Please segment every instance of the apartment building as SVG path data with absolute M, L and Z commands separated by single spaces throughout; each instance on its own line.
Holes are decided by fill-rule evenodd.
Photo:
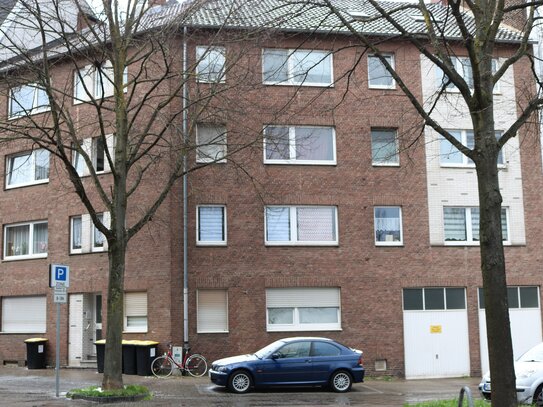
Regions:
M 189 66 L 194 66 L 194 80 L 190 82 L 190 95 L 220 94 L 195 120 L 196 105 L 189 115 L 196 147 L 188 158 L 191 166 L 202 166 L 188 176 L 188 240 L 189 338 L 191 347 L 211 359 L 255 350 L 284 336 L 327 336 L 364 351 L 367 371 L 377 374 L 404 375 L 409 378 L 476 375 L 487 369 L 486 348 L 478 240 L 478 203 L 474 165 L 431 130 L 425 129 L 412 105 L 378 59 L 343 31 L 317 30 L 308 36 L 307 32 L 320 18 L 294 13 L 290 20 L 273 16 L 274 27 L 238 42 L 215 38 L 213 29 L 225 25 L 224 13 L 211 6 L 196 12 L 187 27 L 195 33 L 186 43 Z M 1 151 L 5 165 L 4 188 L 0 195 L 0 222 L 3 226 L 3 251 L 0 278 L 1 315 L 0 360 L 24 360 L 23 339 L 38 335 L 48 338 L 51 351 L 54 340 L 54 305 L 47 281 L 49 263 L 69 264 L 72 271 L 68 305 L 62 306 L 62 364 L 77 366 L 93 361 L 93 342 L 103 335 L 108 266 L 107 243 L 92 224 L 80 201 L 70 192 L 66 174 L 48 152 L 16 143 Z M 541 340 L 540 276 L 541 244 L 539 239 L 542 211 L 540 188 L 543 180 L 537 128 L 524 127 L 503 149 L 499 164 L 503 198 L 503 225 L 515 353 Z M 177 183 L 154 220 L 129 243 L 126 268 L 124 326 L 126 339 L 141 338 L 182 344 L 183 336 L 183 253 L 182 184 Z M 419 100 L 431 103 L 443 75 L 413 46 L 399 38 L 382 43 L 382 51 Z M 527 62 L 513 66 L 496 87 L 497 129 L 505 131 L 519 113 L 514 109 L 531 80 Z M 452 87 L 437 103 L 432 116 L 469 145 L 473 137 L 468 114 Z M 114 140 L 81 135 L 82 144 L 92 158 L 93 169 L 105 178 L 111 173 L 105 155 Z M 72 107 L 83 119 L 91 114 L 72 68 L 59 66 L 57 75 L 74 77 Z M 515 30 L 504 30 L 495 64 L 514 51 Z M 266 5 L 248 5 L 236 11 L 250 20 L 270 12 Z M 15 91 L 3 102 L 9 115 L 18 115 Z M 406 11 L 405 19 L 415 31 L 423 28 L 419 17 Z M 377 36 L 391 35 L 387 24 L 373 24 L 370 31 Z M 155 12 L 174 17 L 183 6 L 170 4 Z M 31 114 L 48 114 L 40 110 L 38 89 L 32 96 Z M 73 163 L 84 179 L 88 168 L 74 156 Z M 364 7 L 348 9 L 353 18 L 372 11 Z M 431 6 L 436 16 L 446 11 L 440 4 Z M 464 66 L 462 47 L 458 47 L 456 61 Z M 182 58 L 183 36 L 179 35 L 179 54 Z M 110 215 L 106 210 L 99 215 L 106 223 Z

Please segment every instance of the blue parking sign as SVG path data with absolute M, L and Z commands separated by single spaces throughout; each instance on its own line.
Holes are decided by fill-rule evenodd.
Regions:
M 50 287 L 56 287 L 59 285 L 66 287 L 69 287 L 69 266 L 54 264 L 50 264 Z

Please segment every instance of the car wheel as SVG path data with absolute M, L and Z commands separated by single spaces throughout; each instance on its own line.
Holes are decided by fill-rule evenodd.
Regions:
M 330 379 L 330 386 L 333 391 L 338 393 L 347 392 L 351 389 L 352 383 L 352 378 L 350 374 L 346 371 L 338 371 L 333 373 Z
M 532 405 L 539 407 L 543 407 L 543 386 L 539 386 L 534 393 L 534 395 L 532 401 Z
M 229 378 L 228 385 L 229 390 L 235 393 L 241 394 L 242 393 L 247 393 L 251 388 L 253 384 L 251 375 L 247 371 L 242 370 L 236 371 L 231 374 Z

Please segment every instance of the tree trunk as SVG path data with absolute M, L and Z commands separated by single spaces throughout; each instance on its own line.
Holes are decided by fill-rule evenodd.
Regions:
M 477 167 L 480 209 L 480 240 L 481 264 L 483 280 L 487 333 L 492 392 L 492 406 L 499 406 L 516 407 L 517 403 L 511 334 L 508 308 L 506 274 L 501 225 L 501 205 L 502 199 L 500 195 L 496 153 L 494 157 L 485 157 L 477 163 Z M 493 133 L 486 137 L 494 137 Z
M 122 345 L 123 313 L 124 308 L 123 293 L 126 245 L 116 239 L 109 247 L 108 255 L 109 259 L 109 276 L 107 306 L 107 327 L 105 352 L 104 371 L 102 385 L 102 389 L 118 389 L 123 388 L 122 367 Z

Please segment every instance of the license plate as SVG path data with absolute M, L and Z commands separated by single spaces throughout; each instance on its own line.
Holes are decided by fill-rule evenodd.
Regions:
M 483 388 L 484 391 L 486 391 L 490 392 L 491 390 L 491 384 L 489 383 L 484 383 Z

